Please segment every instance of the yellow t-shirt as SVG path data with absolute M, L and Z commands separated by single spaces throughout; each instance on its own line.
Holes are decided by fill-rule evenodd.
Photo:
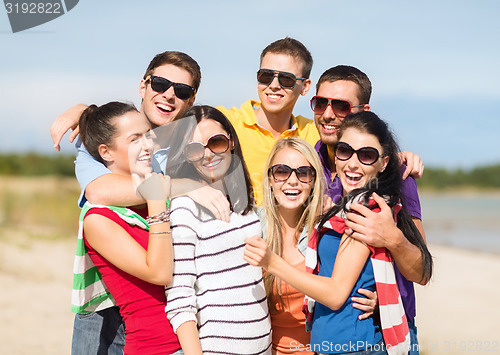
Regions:
M 241 145 L 243 156 L 248 168 L 254 190 L 255 198 L 257 205 L 261 206 L 263 197 L 262 182 L 266 172 L 264 172 L 264 165 L 271 150 L 276 141 L 272 133 L 258 124 L 255 109 L 260 106 L 260 102 L 252 100 L 248 100 L 239 108 L 234 107 L 230 109 L 221 106 L 217 107 L 229 120 L 234 127 Z M 313 121 L 302 116 L 291 116 L 292 127 L 282 133 L 278 139 L 290 137 L 297 137 L 305 140 L 314 146 L 320 138 Z

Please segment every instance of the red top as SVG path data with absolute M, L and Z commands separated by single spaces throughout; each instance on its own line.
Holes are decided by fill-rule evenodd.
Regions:
M 105 259 L 90 246 L 85 239 L 85 244 L 88 250 L 88 254 L 102 275 L 102 279 L 118 305 L 125 324 L 126 339 L 125 346 L 125 354 L 170 354 L 180 349 L 180 344 L 165 314 L 166 299 L 164 286 L 154 285 L 133 276 L 119 269 Z M 114 212 L 106 208 L 93 208 L 85 215 L 96 214 L 105 216 L 119 225 L 137 241 L 146 250 L 150 234 L 139 227 L 129 225 Z M 135 211 L 143 216 L 147 209 Z

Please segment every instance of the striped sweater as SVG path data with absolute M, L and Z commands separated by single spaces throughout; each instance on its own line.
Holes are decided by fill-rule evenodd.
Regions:
M 174 270 L 172 284 L 166 287 L 167 301 L 166 312 L 175 332 L 183 322 L 196 321 L 202 348 L 205 354 L 223 353 L 228 354 L 271 354 L 271 327 L 261 269 L 250 266 L 243 258 L 245 238 L 261 234 L 260 223 L 256 213 L 250 212 L 245 216 L 232 212 L 228 223 L 215 219 L 186 196 L 172 200 L 171 224 L 174 248 Z

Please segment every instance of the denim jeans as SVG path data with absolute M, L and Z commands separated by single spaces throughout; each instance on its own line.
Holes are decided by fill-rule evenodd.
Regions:
M 408 321 L 409 330 L 410 336 L 411 346 L 410 350 L 408 354 L 411 355 L 419 355 L 419 348 L 420 348 L 417 337 L 417 327 L 416 327 L 414 322 Z
M 122 355 L 124 351 L 125 339 L 125 331 L 123 321 L 118 307 L 113 307 L 96 312 L 88 313 L 79 313 L 75 315 L 72 343 L 72 355 Z

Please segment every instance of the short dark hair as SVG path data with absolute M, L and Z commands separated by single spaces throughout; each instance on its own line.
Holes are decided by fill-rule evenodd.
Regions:
M 183 155 L 183 149 L 191 137 L 196 125 L 190 127 L 188 123 L 184 124 L 188 117 L 195 117 L 197 124 L 204 119 L 208 119 L 213 120 L 221 124 L 224 129 L 229 135 L 233 142 L 233 153 L 237 158 L 233 157 L 226 176 L 240 167 L 242 167 L 245 186 L 243 186 L 241 179 L 224 179 L 228 197 L 233 211 L 245 215 L 253 208 L 254 204 L 253 189 L 250 178 L 249 172 L 244 160 L 240 142 L 235 130 L 230 122 L 222 112 L 211 106 L 205 105 L 195 105 L 188 109 L 183 116 L 186 120 L 182 119 L 177 122 L 176 131 L 171 135 L 172 139 L 170 146 L 175 148 L 169 154 L 166 171 L 171 178 L 185 178 L 197 176 L 201 179 L 200 175 L 194 167 L 192 163 L 188 162 Z
M 313 59 L 311 54 L 304 44 L 297 40 L 289 37 L 285 37 L 270 44 L 262 51 L 260 58 L 260 62 L 261 64 L 265 55 L 269 53 L 284 54 L 288 55 L 301 61 L 303 66 L 302 69 L 302 77 L 309 78 L 312 68 L 313 63 Z
M 114 137 L 116 133 L 116 127 L 113 121 L 115 117 L 121 116 L 129 112 L 138 112 L 135 106 L 131 104 L 120 102 L 110 102 L 101 106 L 91 105 L 86 108 L 80 117 L 79 121 L 80 137 L 85 147 L 92 157 L 105 165 L 105 162 L 99 154 L 99 146 L 102 144 L 112 146 Z
M 351 81 L 357 84 L 359 88 L 358 93 L 358 98 L 361 104 L 369 104 L 370 99 L 372 91 L 372 86 L 371 82 L 366 74 L 360 70 L 352 66 L 342 65 L 338 65 L 327 70 L 322 74 L 318 81 L 316 85 L 316 91 L 317 93 L 320 87 L 323 82 L 333 82 L 341 80 Z
M 151 61 L 144 75 L 143 79 L 146 79 L 147 76 L 152 75 L 155 69 L 160 66 L 170 64 L 176 66 L 185 70 L 191 75 L 193 83 L 192 84 L 196 91 L 198 90 L 200 85 L 201 79 L 201 70 L 197 62 L 193 58 L 186 54 L 182 52 L 174 51 L 166 51 L 156 55 Z

